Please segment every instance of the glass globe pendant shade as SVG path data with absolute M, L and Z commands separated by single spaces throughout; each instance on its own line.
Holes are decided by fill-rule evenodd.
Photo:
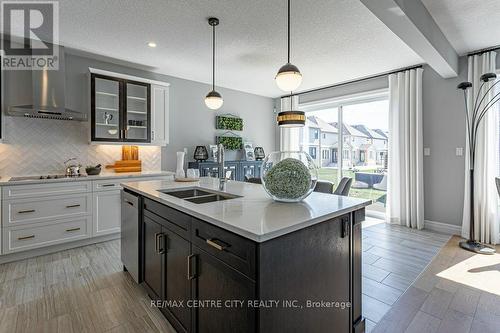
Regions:
M 276 83 L 279 88 L 284 91 L 289 92 L 297 89 L 300 85 L 302 81 L 302 75 L 297 67 L 291 63 L 287 63 L 280 68 L 275 78 Z
M 206 95 L 205 99 L 205 103 L 207 107 L 213 110 L 217 110 L 218 109 L 223 105 L 223 101 L 222 97 L 219 93 L 214 90 L 212 90 Z

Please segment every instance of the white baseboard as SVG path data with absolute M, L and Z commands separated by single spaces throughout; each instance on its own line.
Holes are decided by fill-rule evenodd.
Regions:
M 54 245 L 52 246 L 38 248 L 30 250 L 17 252 L 8 254 L 0 255 L 0 264 L 34 257 L 53 253 L 73 248 L 80 247 L 88 245 L 121 238 L 120 237 L 120 233 L 116 233 L 107 235 L 84 239 L 77 241 Z
M 460 235 L 461 233 L 461 226 L 454 225 L 445 223 L 427 220 L 425 220 L 424 223 L 424 229 L 440 233 L 451 235 Z

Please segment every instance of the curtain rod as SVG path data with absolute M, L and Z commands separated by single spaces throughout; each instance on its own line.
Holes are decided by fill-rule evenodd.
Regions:
M 423 67 L 421 63 L 420 65 L 416 65 L 392 71 L 386 72 L 371 76 L 361 78 L 353 80 L 347 81 L 332 85 L 322 87 L 313 89 L 291 94 L 281 96 L 280 98 L 284 98 L 294 96 L 298 96 L 314 92 L 335 88 L 342 86 L 356 83 L 369 80 L 375 79 L 393 74 Z
M 467 54 L 467 56 L 470 56 L 479 55 L 483 54 L 487 52 L 500 50 L 500 45 L 496 45 L 498 46 L 495 46 L 478 50 Z

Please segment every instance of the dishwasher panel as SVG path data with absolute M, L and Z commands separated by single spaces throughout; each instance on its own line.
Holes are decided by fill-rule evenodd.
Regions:
M 139 214 L 140 202 L 140 198 L 132 193 L 121 190 L 121 259 L 124 267 L 138 284 L 140 281 L 140 275 L 139 271 L 140 253 L 139 243 L 140 231 L 140 218 Z

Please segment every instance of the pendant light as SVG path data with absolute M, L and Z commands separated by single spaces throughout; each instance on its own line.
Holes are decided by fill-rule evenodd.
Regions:
M 279 127 L 285 128 L 300 127 L 305 126 L 306 117 L 305 116 L 305 112 L 301 111 L 293 110 L 296 108 L 298 96 L 293 96 L 291 93 L 290 96 L 281 98 L 281 109 L 282 111 L 278 113 L 277 120 Z M 288 100 L 288 106 L 283 102 L 286 97 Z
M 208 23 L 213 29 L 213 35 L 212 70 L 212 90 L 206 95 L 205 99 L 205 103 L 207 107 L 213 110 L 217 110 L 222 106 L 223 102 L 222 96 L 215 90 L 215 28 L 219 23 L 219 19 L 213 17 L 208 19 Z
M 296 66 L 290 63 L 290 0 L 288 0 L 288 32 L 287 30 L 288 38 L 288 52 L 287 63 L 280 68 L 275 78 L 276 83 L 280 89 L 287 92 L 292 91 L 298 88 L 302 81 L 302 75 L 299 70 Z

